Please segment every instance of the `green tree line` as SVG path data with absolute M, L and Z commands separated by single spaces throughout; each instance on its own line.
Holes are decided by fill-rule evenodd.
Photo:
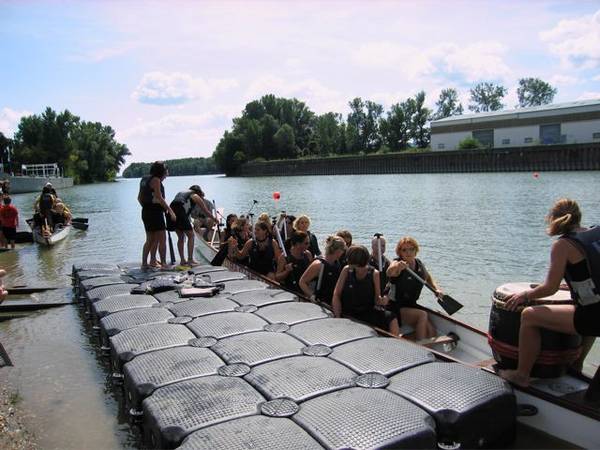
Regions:
M 228 174 L 235 174 L 239 166 L 249 161 L 254 161 L 356 154 L 386 153 L 428 148 L 430 143 L 429 121 L 462 114 L 464 109 L 456 89 L 449 88 L 441 91 L 434 111 L 425 106 L 426 94 L 422 91 L 404 101 L 391 105 L 387 112 L 381 104 L 357 97 L 349 102 L 350 111 L 345 118 L 340 113 L 330 112 L 320 115 L 316 114 L 302 101 L 267 95 L 246 105 L 240 117 L 233 118 L 233 127 L 224 133 L 212 156 L 218 168 Z M 507 93 L 506 87 L 483 81 L 470 89 L 469 110 L 475 112 L 496 111 L 504 108 L 502 100 Z M 537 78 L 524 78 L 519 81 L 517 92 L 520 108 L 551 103 L 557 91 L 546 82 Z
M 23 164 L 57 163 L 66 176 L 73 177 L 75 184 L 114 180 L 120 168 L 124 164 L 126 156 L 130 155 L 128 148 L 115 140 L 115 131 L 110 127 L 100 123 L 83 121 L 67 110 L 57 113 L 49 107 L 41 114 L 22 117 L 13 138 L 9 139 L 0 133 L 0 152 L 5 172 L 19 173 Z
M 167 165 L 170 176 L 201 175 L 206 174 L 214 174 L 219 173 L 218 169 L 212 157 L 207 158 L 187 158 L 168 160 L 164 161 Z M 123 177 L 128 178 L 138 178 L 148 174 L 150 169 L 151 163 L 131 163 L 123 172 Z

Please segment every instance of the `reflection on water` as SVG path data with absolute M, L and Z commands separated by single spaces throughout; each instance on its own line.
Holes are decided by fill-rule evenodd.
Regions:
M 393 257 L 395 242 L 403 235 L 413 235 L 421 245 L 420 255 L 442 288 L 465 305 L 456 317 L 480 328 L 487 328 L 491 292 L 501 284 L 517 281 L 542 281 L 547 268 L 551 241 L 544 233 L 544 216 L 555 199 L 565 195 L 577 199 L 583 210 L 585 224 L 600 223 L 600 179 L 595 171 L 571 173 L 541 173 L 537 179 L 526 173 L 461 174 L 236 178 L 213 176 L 168 178 L 165 183 L 168 198 L 196 183 L 227 212 L 245 213 L 258 200 L 254 213 L 268 212 L 271 216 L 284 209 L 290 214 L 307 213 L 312 219 L 311 229 L 322 242 L 328 234 L 344 227 L 352 232 L 355 242 L 368 245 L 375 231 L 388 237 L 388 256 Z M 102 361 L 91 344 L 76 307 L 69 306 L 42 312 L 24 319 L 0 322 L 0 338 L 16 364 L 16 368 L 0 370 L 0 382 L 7 378 L 19 388 L 25 405 L 35 416 L 33 420 L 43 448 L 111 448 L 134 445 L 135 437 L 116 412 L 118 399 L 113 396 Z M 58 194 L 70 207 L 75 217 L 89 217 L 89 231 L 73 231 L 69 237 L 50 249 L 24 243 L 15 251 L 0 253 L 0 265 L 8 270 L 6 285 L 69 285 L 73 263 L 139 261 L 144 237 L 144 232 L 136 199 L 139 180 L 123 180 L 116 183 L 103 183 L 66 189 Z M 16 194 L 12 200 L 21 212 L 20 220 L 24 225 L 36 194 Z M 585 368 L 591 372 L 600 359 L 600 350 L 597 344 Z M 431 296 L 425 292 L 422 299 L 427 306 L 438 308 Z M 281 200 L 276 204 L 271 196 L 274 191 L 281 192 Z

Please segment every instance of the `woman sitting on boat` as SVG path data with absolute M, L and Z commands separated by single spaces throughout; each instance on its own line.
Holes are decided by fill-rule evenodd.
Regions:
M 315 259 L 301 277 L 299 283 L 301 289 L 306 296 L 326 303 L 331 305 L 334 290 L 342 268 L 340 267 L 339 258 L 346 252 L 346 246 L 344 240 L 337 236 L 330 236 L 326 239 L 325 246 L 325 256 L 320 256 Z
M 293 222 L 293 229 L 296 231 L 302 231 L 306 232 L 309 238 L 309 247 L 308 249 L 314 257 L 320 256 L 321 254 L 316 236 L 309 231 L 309 229 L 311 222 L 310 218 L 306 215 L 299 215 Z
M 72 216 L 70 211 L 63 202 L 57 199 L 56 203 L 53 208 L 52 213 L 53 223 L 56 225 L 60 224 L 62 225 L 66 225 L 71 223 Z
M 514 310 L 520 305 L 526 305 L 531 300 L 551 296 L 559 289 L 561 281 L 565 279 L 576 303 L 572 305 L 547 305 L 527 306 L 522 310 L 519 337 L 518 366 L 516 370 L 500 370 L 500 376 L 524 388 L 529 385 L 531 371 L 541 350 L 541 329 L 547 329 L 566 334 L 579 334 L 584 336 L 582 353 L 575 365 L 581 371 L 583 362 L 594 342 L 596 336 L 600 336 L 600 251 L 597 244 L 600 240 L 600 227 L 586 228 L 581 226 L 581 212 L 577 203 L 570 199 L 560 199 L 553 206 L 546 218 L 548 225 L 547 234 L 560 237 L 552 244 L 549 269 L 544 282 L 536 287 L 510 296 L 505 300 L 507 309 Z
M 409 268 L 436 289 L 438 295 L 442 295 L 442 291 L 438 287 L 421 260 L 416 257 L 420 247 L 413 237 L 402 237 L 396 247 L 397 258 L 392 261 L 387 271 L 390 288 L 389 296 L 391 301 L 387 307 L 397 315 L 401 324 L 411 326 L 414 330 L 416 340 L 435 337 L 437 332 L 428 317 L 428 313 L 417 304 L 423 287 L 422 283 L 416 279 L 405 269 Z
M 224 232 L 223 241 L 225 242 L 230 239 L 229 238 L 233 236 L 233 233 L 232 228 L 235 222 L 237 221 L 238 217 L 237 215 L 232 213 L 227 215 L 225 223 L 225 228 Z
M 257 221 L 258 222 L 260 222 L 265 223 L 268 229 L 269 233 L 270 236 L 274 237 L 273 234 L 272 225 L 271 220 L 269 216 L 265 211 L 258 216 Z
M 190 218 L 193 215 L 199 217 L 210 218 L 214 220 L 214 218 L 203 201 L 204 193 L 199 185 L 191 185 L 189 190 L 178 192 L 170 205 L 177 219 L 173 221 L 167 218 L 167 228 L 176 232 L 178 239 L 177 246 L 182 266 L 198 264 L 193 258 L 194 246 L 194 233 Z M 184 256 L 184 243 L 187 236 L 188 258 L 187 261 Z
M 232 261 L 236 261 L 241 264 L 247 265 L 248 261 L 247 256 L 240 259 L 236 257 L 239 251 L 243 249 L 247 241 L 252 237 L 249 228 L 249 224 L 246 218 L 242 216 L 239 216 L 231 227 L 232 233 L 232 237 L 235 242 L 235 245 L 229 245 L 228 256 Z
M 369 265 L 377 269 L 380 273 L 380 284 L 383 290 L 386 287 L 388 279 L 387 278 L 387 271 L 391 263 L 391 261 L 385 256 L 386 246 L 386 240 L 383 236 L 378 234 L 372 239 L 371 244 L 372 250 L 369 261 Z M 381 259 L 378 257 L 381 251 Z
M 348 249 L 352 246 L 352 242 L 353 238 L 351 233 L 347 230 L 338 230 L 335 235 L 340 237 L 345 241 L 347 249 Z M 341 267 L 344 267 L 347 263 L 346 255 L 345 254 L 339 259 Z
M 272 279 L 275 279 L 275 272 L 276 264 L 281 254 L 278 244 L 275 241 L 270 235 L 269 230 L 266 224 L 262 222 L 257 222 L 254 227 L 254 238 L 247 240 L 240 252 L 238 248 L 235 238 L 230 238 L 229 243 L 233 254 L 236 258 L 241 260 L 248 259 L 248 267 L 253 270 Z
M 372 267 L 368 265 L 369 255 L 367 248 L 363 246 L 352 246 L 346 251 L 348 265 L 343 268 L 334 290 L 332 305 L 335 317 L 349 316 L 386 330 L 395 335 L 399 335 L 399 326 L 398 321 L 394 313 L 384 308 L 388 300 L 381 295 L 378 271 Z
M 311 254 L 308 250 L 309 242 L 307 234 L 301 231 L 294 231 L 289 238 L 290 249 L 287 256 L 281 255 L 278 261 L 277 270 L 275 277 L 276 281 L 280 282 L 283 286 L 299 293 L 303 293 L 299 285 L 299 281 L 301 277 L 306 270 L 313 259 Z
M 138 201 L 142 207 L 142 219 L 146 233 L 146 239 L 143 248 L 141 269 L 146 269 L 149 267 L 167 267 L 166 262 L 166 234 L 165 213 L 169 214 L 171 220 L 176 221 L 175 214 L 166 201 L 163 183 L 169 173 L 166 164 L 161 161 L 156 161 L 151 165 L 149 174 L 141 178 L 138 197 Z M 162 264 L 156 260 L 156 250 L 159 252 Z M 148 257 L 150 254 L 150 261 L 148 264 Z

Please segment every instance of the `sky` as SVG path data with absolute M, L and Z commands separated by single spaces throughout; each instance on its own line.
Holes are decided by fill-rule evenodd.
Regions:
M 48 106 L 59 112 L 67 109 L 85 121 L 98 121 L 115 129 L 117 141 L 126 144 L 131 152 L 127 163 L 211 155 L 223 134 L 249 102 L 267 94 L 299 99 L 318 115 L 332 111 L 347 115 L 349 101 L 357 97 L 382 103 L 386 109 L 424 89 L 428 106 L 433 108 L 442 88 L 456 88 L 467 112 L 469 89 L 482 80 L 504 85 L 509 91 L 503 102 L 508 110 L 517 104 L 518 79 L 538 76 L 558 89 L 554 103 L 600 98 L 600 1 L 512 1 L 508 0 L 382 1 L 217 1 L 0 1 L 0 132 L 11 138 L 22 116 L 41 113 Z

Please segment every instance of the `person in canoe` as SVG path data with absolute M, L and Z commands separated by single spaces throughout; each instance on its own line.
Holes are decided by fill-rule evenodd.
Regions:
M 56 201 L 56 192 L 50 183 L 46 183 L 42 190 L 42 192 L 34 204 L 34 220 L 35 226 L 39 226 L 45 235 L 52 233 L 53 227 L 52 209 L 54 208 Z
M 56 225 L 61 224 L 66 225 L 71 223 L 72 216 L 70 211 L 63 202 L 57 199 L 52 212 L 53 223 Z
M 243 265 L 248 265 L 248 257 L 238 258 L 236 257 L 244 247 L 247 241 L 251 239 L 251 235 L 248 220 L 243 216 L 239 216 L 233 224 L 231 229 L 232 233 L 231 238 L 232 236 L 237 244 L 234 249 L 234 245 L 228 245 L 228 256 L 232 261 L 236 261 Z
M 319 248 L 318 241 L 315 235 L 310 232 L 309 229 L 311 222 L 310 218 L 304 214 L 297 217 L 293 222 L 293 229 L 297 231 L 302 231 L 306 232 L 309 238 L 309 247 L 308 249 L 314 257 L 321 256 L 321 251 Z
M 341 271 L 339 259 L 346 251 L 346 245 L 343 239 L 337 236 L 328 236 L 325 243 L 325 256 L 318 256 L 309 266 L 300 279 L 299 284 L 304 294 L 308 297 L 331 304 L 335 287 Z
M 290 247 L 287 257 L 282 254 L 278 260 L 277 271 L 275 275 L 275 280 L 279 282 L 285 287 L 295 292 L 302 293 L 299 284 L 299 280 L 313 259 L 311 254 L 308 250 L 309 243 L 308 236 L 305 232 L 299 231 L 294 231 L 288 239 Z
M 343 268 L 334 290 L 332 305 L 335 317 L 349 316 L 386 330 L 395 335 L 399 335 L 399 323 L 394 313 L 386 309 L 387 298 L 381 296 L 379 276 L 377 270 L 368 265 L 369 253 L 365 246 L 351 246 L 346 253 L 348 265 Z
M 209 218 L 215 221 L 214 217 L 208 209 L 204 201 L 204 193 L 199 185 L 193 185 L 187 190 L 178 192 L 175 197 L 170 206 L 175 215 L 174 221 L 169 217 L 167 217 L 167 229 L 176 231 L 178 239 L 177 245 L 181 266 L 191 266 L 199 263 L 193 259 L 194 245 L 194 232 L 190 218 L 191 216 Z M 188 259 L 185 258 L 184 245 L 187 237 L 187 247 Z
M 371 244 L 371 249 L 372 249 L 369 261 L 369 265 L 370 265 L 378 270 L 380 274 L 380 279 L 382 290 L 386 287 L 388 279 L 387 278 L 387 271 L 391 263 L 389 259 L 385 256 L 386 246 L 386 239 L 382 235 L 378 235 L 372 239 Z M 380 262 L 379 253 L 381 248 L 381 260 Z
M 443 294 L 422 262 L 417 256 L 419 249 L 418 241 L 411 237 L 402 237 L 396 245 L 397 257 L 391 263 L 387 271 L 387 275 L 390 286 L 390 291 L 388 295 L 391 301 L 387 307 L 398 316 L 400 323 L 410 326 L 414 329 L 416 341 L 428 338 L 436 337 L 437 332 L 429 319 L 427 311 L 419 307 L 417 303 L 424 285 L 412 276 L 406 269 L 409 268 L 432 286 L 439 296 Z
M 347 230 L 339 230 L 336 232 L 336 236 L 338 236 L 342 238 L 345 242 L 346 243 L 346 247 L 349 248 L 352 246 L 352 242 L 353 238 L 351 232 Z M 341 267 L 344 267 L 347 263 L 346 255 L 345 254 L 339 259 Z
M 268 226 L 263 222 L 258 221 L 254 227 L 254 237 L 245 242 L 241 250 L 238 250 L 238 245 L 235 238 L 231 237 L 228 242 L 234 256 L 239 260 L 243 260 L 248 259 L 248 267 L 253 270 L 272 279 L 275 279 L 275 271 L 278 259 L 281 255 L 281 251 L 276 241 L 271 237 Z
M 166 235 L 165 212 L 168 213 L 172 221 L 176 220 L 175 214 L 165 199 L 165 194 L 163 182 L 168 175 L 168 170 L 166 164 L 161 161 L 156 161 L 150 167 L 149 174 L 143 177 L 140 182 L 140 186 L 138 196 L 138 201 L 142 207 L 142 218 L 146 234 L 146 240 L 143 247 L 141 268 L 144 270 L 153 267 L 166 267 Z M 156 253 L 157 249 L 160 255 L 161 263 L 156 260 Z M 148 262 L 148 256 L 150 256 L 150 262 Z
M 574 200 L 564 198 L 556 201 L 546 218 L 548 224 L 547 231 L 548 236 L 558 236 L 551 246 L 550 264 L 545 281 L 536 287 L 512 295 L 505 299 L 506 307 L 510 310 L 515 310 L 521 305 L 527 305 L 530 300 L 547 297 L 557 292 L 564 277 L 575 301 L 575 305 L 553 305 L 549 304 L 525 307 L 522 311 L 519 338 L 518 366 L 516 370 L 500 370 L 501 377 L 522 387 L 528 386 L 530 382 L 530 373 L 541 350 L 541 329 L 547 329 L 566 334 L 579 334 L 584 336 L 583 347 L 579 360 L 575 362 L 575 367 L 581 370 L 585 358 L 593 345 L 596 336 L 600 336 L 600 252 L 598 245 L 600 238 L 600 227 L 586 228 L 581 226 L 582 215 L 579 206 Z

